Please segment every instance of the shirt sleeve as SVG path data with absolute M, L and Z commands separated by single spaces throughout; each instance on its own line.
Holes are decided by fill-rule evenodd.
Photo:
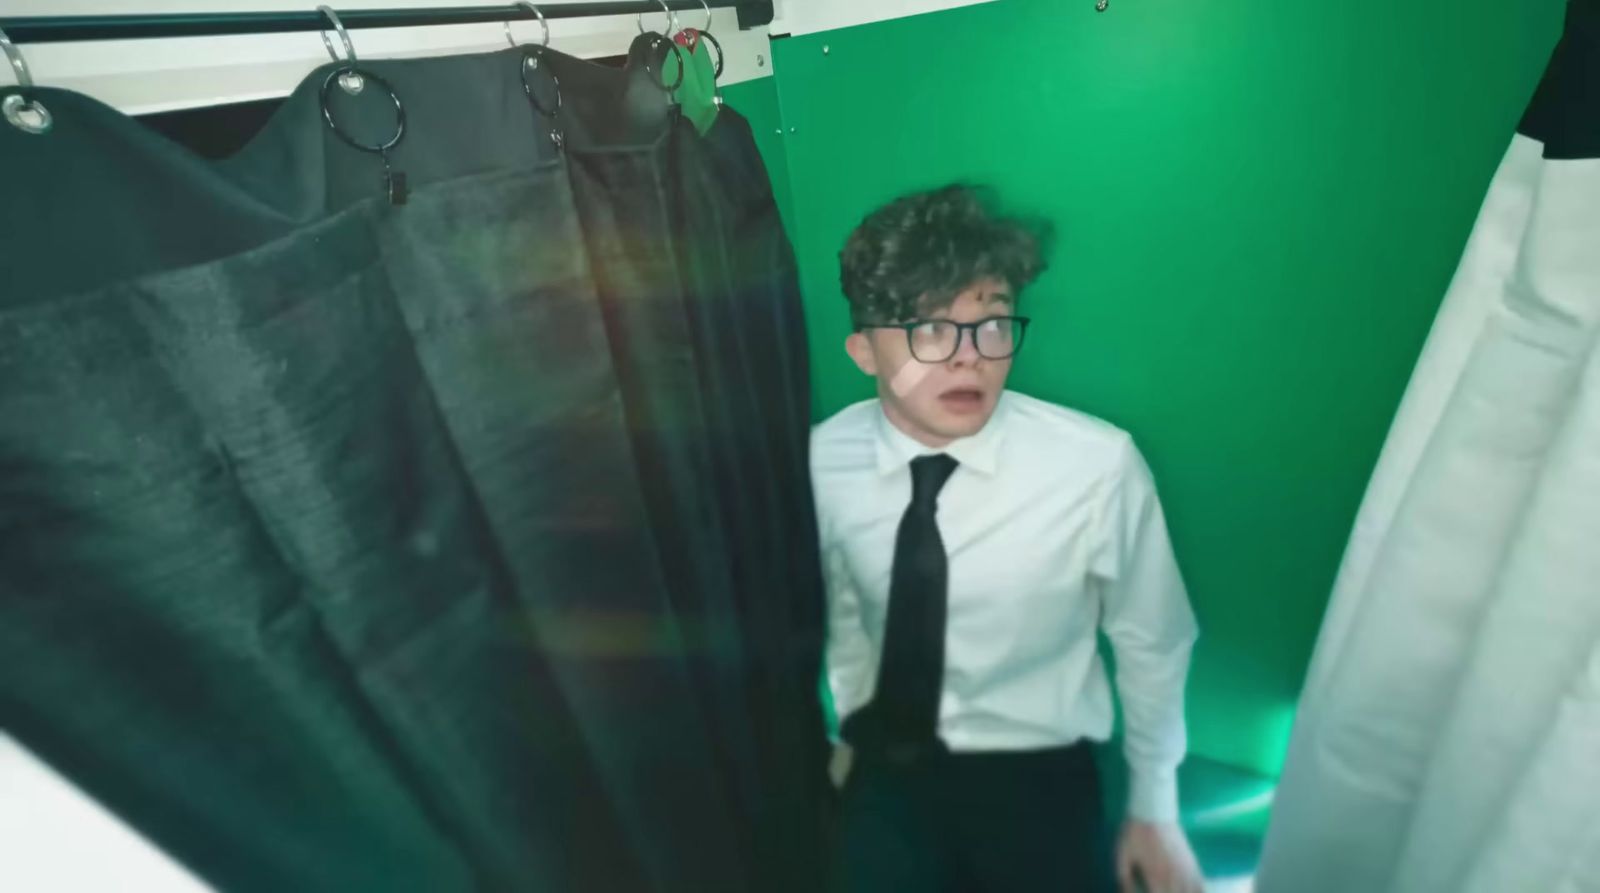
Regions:
M 1184 716 L 1184 690 L 1191 654 L 1198 631 L 1171 544 L 1151 472 L 1131 441 L 1125 445 L 1114 484 L 1109 490 L 1102 527 L 1103 539 L 1095 564 L 1095 575 L 1101 578 L 1102 624 L 1115 652 L 1117 690 L 1123 711 L 1125 755 L 1130 768 L 1129 817 L 1143 821 L 1176 822 L 1179 818 L 1177 771 L 1187 746 Z
M 835 743 L 839 742 L 838 725 L 870 698 L 874 676 L 872 643 L 863 624 L 860 598 L 846 567 L 840 547 L 829 538 L 824 525 L 822 546 L 828 614 L 826 660 L 829 689 L 838 721 L 829 736 Z

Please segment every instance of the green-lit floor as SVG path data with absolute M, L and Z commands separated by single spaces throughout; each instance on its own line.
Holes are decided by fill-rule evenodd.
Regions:
M 1184 823 L 1208 879 L 1208 893 L 1247 893 L 1251 888 L 1249 881 L 1255 871 L 1270 812 L 1275 779 L 1192 755 L 1180 769 L 1180 788 Z M 1126 789 L 1125 764 L 1118 754 L 1108 751 L 1100 758 L 1111 814 L 1121 817 Z

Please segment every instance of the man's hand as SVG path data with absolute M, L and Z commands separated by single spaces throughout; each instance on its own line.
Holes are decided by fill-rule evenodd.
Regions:
M 1182 830 L 1178 825 L 1130 820 L 1124 825 L 1117 853 L 1117 866 L 1121 893 L 1203 893 L 1202 875 L 1196 858 Z

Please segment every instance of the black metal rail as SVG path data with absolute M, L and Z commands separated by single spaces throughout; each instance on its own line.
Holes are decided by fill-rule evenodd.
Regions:
M 299 32 L 332 29 L 329 20 L 314 8 L 292 11 L 18 17 L 0 19 L 0 27 L 14 43 L 31 43 Z M 330 3 L 347 29 L 467 24 L 536 19 L 525 7 L 508 5 L 342 10 Z M 554 3 L 537 7 L 547 19 L 663 13 L 662 3 L 655 0 L 616 0 L 612 2 Z M 737 8 L 741 27 L 753 27 L 770 23 L 773 13 L 771 0 L 705 0 L 712 9 Z M 702 11 L 707 7 L 699 0 L 665 0 L 666 5 L 676 12 Z M 683 25 L 694 26 L 702 20 L 680 16 Z

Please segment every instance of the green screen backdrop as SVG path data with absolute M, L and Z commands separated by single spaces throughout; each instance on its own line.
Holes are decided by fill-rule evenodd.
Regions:
M 1061 231 L 1052 269 L 1024 301 L 1036 324 L 1012 380 L 1015 388 L 1099 415 L 1134 432 L 1155 470 L 1203 632 L 1188 693 L 1192 748 L 1197 754 L 1270 774 L 1277 772 L 1309 653 L 1365 483 L 1491 176 L 1559 33 L 1560 0 L 1415 0 L 1405 3 L 1232 0 L 1185 4 L 1116 0 L 1100 15 L 1091 0 L 1002 0 L 989 4 L 774 42 L 776 78 L 730 87 L 727 99 L 757 125 L 799 255 L 813 351 L 816 414 L 820 418 L 872 392 L 842 353 L 848 315 L 837 285 L 836 251 L 865 211 L 902 192 L 960 179 L 994 185 L 1018 209 L 1048 215 Z

